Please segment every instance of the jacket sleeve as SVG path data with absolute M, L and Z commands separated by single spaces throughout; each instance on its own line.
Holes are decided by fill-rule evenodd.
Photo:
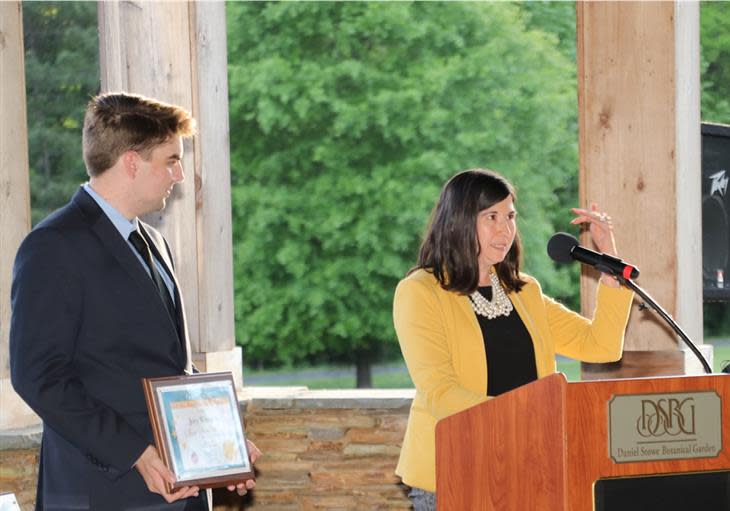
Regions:
M 22 244 L 15 261 L 11 294 L 12 312 L 9 341 L 11 378 L 14 389 L 42 419 L 44 423 L 73 445 L 95 466 L 113 479 L 127 472 L 139 457 L 148 444 L 118 413 L 93 397 L 93 392 L 85 387 L 74 360 L 77 339 L 83 327 L 84 302 L 83 289 L 83 275 L 74 257 L 78 257 L 59 233 L 50 229 L 34 230 Z M 100 364 L 104 356 L 100 353 Z
M 458 412 L 487 400 L 486 392 L 482 395 L 460 386 L 452 362 L 451 351 L 449 345 L 455 339 L 448 339 L 441 309 L 432 290 L 416 280 L 407 279 L 400 282 L 395 292 L 394 305 L 394 324 L 402 352 L 412 380 L 415 386 L 425 397 L 427 407 L 432 416 L 438 420 Z
M 597 291 L 597 300 L 591 321 L 566 308 L 549 297 L 543 296 L 549 325 L 557 353 L 586 362 L 608 362 L 620 360 L 623 350 L 624 334 L 628 320 L 634 292 L 623 287 L 613 288 L 599 283 Z

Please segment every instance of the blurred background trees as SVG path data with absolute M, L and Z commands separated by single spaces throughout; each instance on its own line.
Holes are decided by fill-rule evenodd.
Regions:
M 701 84 L 702 90 L 701 99 L 702 121 L 730 124 L 730 12 L 727 4 L 720 2 L 703 2 L 701 8 Z
M 571 2 L 477 3 L 314 3 L 227 3 L 236 316 L 237 340 L 243 346 L 246 365 L 268 367 L 337 362 L 358 364 L 359 384 L 368 385 L 368 367 L 374 361 L 400 358 L 391 320 L 392 292 L 397 282 L 414 263 L 420 239 L 442 184 L 458 170 L 482 165 L 500 171 L 517 185 L 519 222 L 525 248 L 525 270 L 540 279 L 548 293 L 578 307 L 578 267 L 554 267 L 545 254 L 546 240 L 556 230 L 568 230 L 569 207 L 577 203 L 577 110 L 575 50 L 575 4 Z M 23 3 L 33 222 L 63 204 L 85 178 L 79 135 L 86 101 L 99 90 L 96 2 L 27 2 Z M 722 3 L 702 3 L 702 120 L 730 123 L 730 20 Z M 707 335 L 730 334 L 726 303 L 705 305 Z
M 518 5 L 488 3 L 234 3 L 228 4 L 231 132 L 237 327 L 237 339 L 245 345 L 248 359 L 292 364 L 307 360 L 347 361 L 359 365 L 358 385 L 367 385 L 368 363 L 395 350 L 391 311 L 393 288 L 414 263 L 421 236 L 442 184 L 458 170 L 484 166 L 503 172 L 518 188 L 518 208 L 528 272 L 535 273 L 550 291 L 571 296 L 564 270 L 555 271 L 545 254 L 545 244 L 557 225 L 564 229 L 570 216 L 560 199 L 572 194 L 557 194 L 577 171 L 576 103 L 574 64 L 557 49 L 557 37 L 527 26 L 525 14 Z
M 32 218 L 34 224 L 67 202 L 80 183 L 87 180 L 81 150 L 81 131 L 86 103 L 100 88 L 96 2 L 23 2 L 23 12 L 30 170 L 31 188 Z

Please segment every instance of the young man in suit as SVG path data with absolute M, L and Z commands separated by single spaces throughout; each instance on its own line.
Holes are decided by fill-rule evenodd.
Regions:
M 184 179 L 182 165 L 183 139 L 194 135 L 194 120 L 185 109 L 141 96 L 114 92 L 94 97 L 88 105 L 83 128 L 83 155 L 90 181 L 81 186 L 67 205 L 40 222 L 24 240 L 16 257 L 13 274 L 10 343 L 11 378 L 16 391 L 44 421 L 36 507 L 40 510 L 208 510 L 207 492 L 188 486 L 170 494 L 164 484 L 175 480 L 155 449 L 140 378 L 181 375 L 193 371 L 182 300 L 169 248 L 159 232 L 139 220 L 140 216 L 163 209 L 176 184 Z M 228 488 L 242 494 L 253 486 L 253 481 Z M 251 444 L 252 461 L 261 453 Z

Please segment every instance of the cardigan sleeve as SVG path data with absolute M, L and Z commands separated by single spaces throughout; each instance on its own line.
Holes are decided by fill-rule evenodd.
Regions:
M 590 320 L 566 308 L 549 297 L 543 296 L 549 325 L 555 344 L 556 353 L 586 362 L 609 362 L 618 360 L 622 357 L 624 335 L 633 299 L 633 292 L 623 287 L 614 288 L 599 284 L 595 309 Z
M 448 338 L 441 308 L 433 290 L 423 283 L 415 279 L 405 279 L 399 283 L 394 296 L 394 324 L 402 352 L 412 380 L 419 393 L 425 397 L 425 404 L 430 414 L 438 420 L 458 412 L 487 400 L 486 389 L 484 395 L 472 391 L 460 385 L 452 361 L 450 343 L 458 340 Z

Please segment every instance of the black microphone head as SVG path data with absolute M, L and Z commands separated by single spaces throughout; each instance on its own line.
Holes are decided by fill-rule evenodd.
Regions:
M 550 258 L 555 261 L 561 263 L 570 263 L 574 261 L 574 259 L 571 254 L 573 248 L 579 245 L 579 241 L 573 236 L 567 233 L 561 232 L 552 236 L 549 241 L 547 247 L 547 252 Z

